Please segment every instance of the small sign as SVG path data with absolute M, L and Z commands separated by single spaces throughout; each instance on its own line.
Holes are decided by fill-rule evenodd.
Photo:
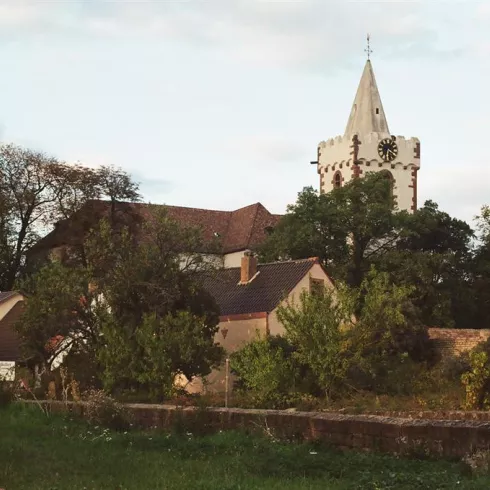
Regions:
M 14 381 L 15 379 L 15 362 L 7 361 L 0 361 L 0 379 L 6 381 Z

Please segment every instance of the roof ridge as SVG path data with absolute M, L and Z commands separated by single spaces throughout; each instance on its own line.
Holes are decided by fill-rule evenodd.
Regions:
M 243 210 L 247 208 L 249 208 L 260 205 L 260 206 L 264 207 L 259 201 L 255 203 L 254 203 L 244 206 L 243 206 L 232 211 L 233 212 L 235 212 Z
M 227 210 L 209 209 L 196 207 L 186 206 L 180 206 L 164 204 L 157 204 L 148 202 L 146 203 L 141 202 L 137 202 L 135 203 L 130 203 L 130 204 L 142 206 L 161 206 L 165 207 L 170 208 L 190 209 L 200 211 L 212 212 L 230 214 L 234 212 L 232 211 Z
M 288 263 L 296 263 L 307 262 L 311 262 L 316 263 L 314 262 L 319 262 L 319 257 L 307 257 L 309 258 L 298 259 L 294 259 L 279 261 L 281 260 L 263 263 L 259 263 L 258 266 L 263 265 L 270 265 Z
M 225 210 L 204 208 L 198 207 L 188 206 L 172 205 L 164 203 L 144 202 L 122 201 L 118 201 L 117 204 L 126 204 L 136 206 L 160 206 L 170 208 L 174 208 L 189 209 L 201 211 L 213 212 L 230 214 L 234 212 L 233 210 Z M 110 203 L 110 200 L 104 199 L 89 199 L 86 203 Z
M 247 246 L 250 246 L 250 243 L 251 239 L 254 229 L 258 214 L 259 210 L 259 207 L 262 205 L 259 203 L 255 203 L 253 206 L 255 207 L 255 211 L 250 228 L 249 228 L 247 240 L 246 242 Z
M 257 265 L 257 267 L 273 265 L 282 264 L 300 263 L 305 262 L 319 263 L 319 257 L 310 257 L 302 259 L 279 260 L 270 262 L 260 263 L 260 261 Z M 227 270 L 238 269 L 242 268 L 239 266 L 235 266 L 237 267 L 232 267 L 217 269 L 220 270 Z

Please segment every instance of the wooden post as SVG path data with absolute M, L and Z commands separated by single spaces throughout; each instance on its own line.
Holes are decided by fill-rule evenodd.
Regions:
M 229 358 L 226 358 L 225 365 L 225 408 L 228 408 L 229 387 Z

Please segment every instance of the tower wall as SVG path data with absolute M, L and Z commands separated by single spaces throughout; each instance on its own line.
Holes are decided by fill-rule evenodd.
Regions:
M 369 172 L 389 171 L 393 179 L 393 192 L 398 209 L 411 212 L 416 209 L 417 201 L 417 173 L 420 166 L 420 141 L 416 138 L 406 139 L 400 135 L 395 138 L 398 148 L 397 158 L 391 162 L 386 162 L 381 159 L 378 153 L 378 145 L 381 140 L 391 136 L 387 133 L 371 133 L 363 137 L 348 138 L 339 136 L 320 143 L 318 147 L 317 169 L 320 176 L 320 192 L 328 192 L 334 189 L 340 178 L 341 185 L 345 185 L 349 181 L 356 176 L 363 177 Z M 353 164 L 356 159 L 357 166 Z

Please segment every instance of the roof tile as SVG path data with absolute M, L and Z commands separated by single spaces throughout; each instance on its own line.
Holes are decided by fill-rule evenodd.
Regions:
M 252 281 L 246 284 L 240 284 L 240 268 L 219 269 L 203 276 L 202 283 L 205 289 L 213 296 L 219 307 L 221 316 L 253 313 L 270 312 L 275 309 L 278 305 L 291 291 L 308 272 L 317 261 L 316 259 L 305 259 L 292 261 L 278 262 L 258 265 L 258 273 Z
M 187 227 L 196 227 L 201 229 L 202 237 L 205 244 L 217 243 L 221 245 L 221 253 L 228 253 L 253 247 L 258 245 L 264 241 L 267 235 L 267 229 L 276 225 L 281 216 L 271 214 L 262 204 L 257 203 L 234 211 L 211 210 L 173 206 L 166 206 L 169 217 Z M 91 201 L 75 215 L 77 219 L 69 219 L 59 223 L 56 228 L 32 247 L 31 252 L 36 252 L 49 249 L 61 245 L 72 245 L 79 244 L 95 221 L 102 218 L 109 210 L 110 203 L 106 201 Z M 117 208 L 122 211 L 129 212 L 144 219 L 148 214 L 150 205 L 139 203 L 117 203 Z

